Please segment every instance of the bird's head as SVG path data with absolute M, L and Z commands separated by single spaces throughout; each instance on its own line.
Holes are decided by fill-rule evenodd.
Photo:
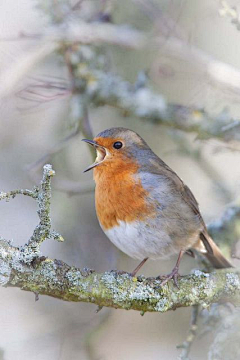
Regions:
M 84 139 L 82 140 L 96 148 L 97 156 L 95 162 L 86 169 L 85 172 L 97 167 L 99 169 L 110 169 L 123 168 L 130 165 L 130 163 L 134 163 L 138 166 L 138 160 L 142 157 L 147 155 L 145 151 L 149 151 L 150 149 L 146 143 L 138 134 L 131 130 L 123 128 L 110 128 L 98 134 L 93 140 Z

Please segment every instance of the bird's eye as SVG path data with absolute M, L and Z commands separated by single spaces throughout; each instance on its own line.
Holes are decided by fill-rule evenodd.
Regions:
M 115 149 L 119 149 L 123 146 L 122 142 L 118 141 L 114 143 L 113 146 Z

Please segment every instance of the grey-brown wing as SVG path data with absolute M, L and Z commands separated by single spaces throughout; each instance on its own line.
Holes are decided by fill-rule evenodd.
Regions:
M 165 175 L 168 179 L 168 180 L 173 182 L 176 188 L 182 195 L 183 200 L 189 205 L 194 213 L 199 216 L 200 219 L 203 223 L 205 227 L 205 225 L 200 213 L 198 203 L 190 189 L 184 183 L 180 177 L 165 163 L 159 158 L 150 159 L 151 165 L 154 165 L 154 172 L 157 174 L 161 175 Z M 150 169 L 153 170 L 153 168 Z
M 188 202 L 192 209 L 199 217 L 203 225 L 203 229 L 201 233 L 200 234 L 200 238 L 204 245 L 206 249 L 209 254 L 213 254 L 213 250 L 211 245 L 210 242 L 209 237 L 205 223 L 200 213 L 198 204 L 193 194 L 189 188 L 184 184 L 183 183 L 184 188 L 183 195 L 184 200 Z
M 158 174 L 165 175 L 170 180 L 173 182 L 176 188 L 181 194 L 183 199 L 197 216 L 199 217 L 199 219 L 203 226 L 203 229 L 199 236 L 203 243 L 207 251 L 212 255 L 213 251 L 211 246 L 208 240 L 209 237 L 205 223 L 202 217 L 200 212 L 198 203 L 195 197 L 187 185 L 185 185 L 181 178 L 165 163 L 160 159 L 159 158 L 155 158 L 150 160 L 155 169 Z

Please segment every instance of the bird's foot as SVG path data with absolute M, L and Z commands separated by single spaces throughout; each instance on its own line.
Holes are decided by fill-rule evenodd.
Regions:
M 174 281 L 174 285 L 179 289 L 178 279 L 179 277 L 180 276 L 178 270 L 179 272 L 179 267 L 177 266 L 175 266 L 170 274 L 169 274 L 165 276 L 158 276 L 157 279 L 161 280 L 161 286 L 165 285 L 168 281 L 172 279 Z

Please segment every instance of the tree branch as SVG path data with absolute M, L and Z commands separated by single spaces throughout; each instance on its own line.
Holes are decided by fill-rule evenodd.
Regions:
M 1 77 L 7 78 L 8 88 L 0 86 L 0 96 L 5 96 L 11 92 L 13 88 L 32 66 L 46 56 L 57 51 L 64 57 L 68 54 L 69 64 L 75 84 L 74 95 L 83 97 L 86 108 L 90 105 L 98 106 L 107 105 L 121 109 L 124 115 L 130 115 L 187 132 L 195 132 L 200 139 L 214 138 L 226 141 L 240 141 L 240 120 L 233 117 L 226 109 L 214 117 L 205 110 L 167 102 L 162 95 L 155 92 L 144 82 L 139 87 L 108 71 L 109 65 L 105 49 L 103 54 L 98 45 L 110 44 L 127 47 L 135 50 L 139 48 L 149 50 L 149 46 L 159 44 L 163 39 L 167 54 L 177 55 L 185 59 L 192 59 L 199 64 L 215 83 L 225 85 L 231 88 L 239 89 L 239 83 L 240 73 L 238 69 L 216 60 L 198 49 L 191 46 L 186 42 L 173 38 L 153 38 L 152 42 L 146 41 L 147 36 L 139 31 L 120 25 L 96 22 L 93 17 L 92 21 L 74 20 L 68 21 L 73 12 L 68 1 L 61 1 L 66 5 L 61 8 L 64 13 L 55 14 L 56 9 L 52 5 L 44 9 L 50 13 L 52 18 L 49 26 L 43 34 L 33 35 L 33 39 L 38 42 L 35 50 L 30 52 L 20 63 Z M 70 83 L 64 94 L 68 94 L 73 90 Z M 29 35 L 24 36 L 29 39 Z M 67 9 L 65 14 L 63 10 Z
M 185 132 L 195 132 L 200 139 L 216 138 L 225 141 L 240 141 L 240 137 L 239 133 L 240 123 L 239 119 L 235 119 L 225 110 L 216 116 L 212 116 L 202 109 L 198 109 L 177 104 L 167 103 L 163 96 L 151 90 L 144 81 L 138 87 L 138 82 L 133 84 L 110 72 L 106 72 L 99 63 L 97 64 L 98 55 L 91 48 L 87 58 L 85 58 L 84 50 L 76 47 L 69 52 L 69 63 L 71 64 L 73 76 L 77 85 L 75 90 L 81 94 L 84 93 L 86 102 L 97 107 L 107 105 L 117 108 L 126 116 L 128 115 L 135 116 L 142 119 L 159 123 L 165 126 L 181 130 Z
M 131 278 L 128 274 L 118 275 L 113 272 L 109 272 L 102 274 L 97 274 L 91 270 L 86 269 L 82 270 L 72 267 L 58 260 L 53 260 L 41 257 L 35 259 L 32 265 L 24 265 L 18 258 L 18 250 L 1 240 L 1 260 L 5 263 L 6 257 L 11 258 L 12 268 L 8 276 L 7 286 L 17 286 L 24 290 L 54 297 L 68 301 L 77 301 L 90 302 L 100 306 L 107 306 L 124 309 L 132 309 L 142 311 L 156 311 L 163 312 L 175 309 L 179 307 L 201 304 L 207 306 L 214 302 L 221 300 L 228 300 L 240 306 L 240 271 L 235 271 L 223 270 L 208 274 L 197 270 L 191 275 L 183 277 L 179 280 L 180 290 L 177 289 L 172 283 L 161 288 L 159 280 L 150 280 L 142 278 Z
M 51 229 L 50 207 L 51 195 L 51 178 L 55 173 L 50 165 L 44 165 L 43 170 L 43 175 L 40 187 L 36 187 L 32 190 L 18 190 L 0 193 L 0 199 L 9 200 L 19 194 L 30 196 L 37 202 L 39 208 L 38 215 L 40 220 L 27 244 L 23 247 L 15 247 L 8 241 L 0 238 L 0 284 L 7 286 L 12 286 L 36 293 L 46 295 L 68 301 L 77 301 L 94 303 L 100 307 L 104 306 L 123 309 L 132 309 L 144 312 L 148 311 L 163 312 L 181 307 L 196 305 L 208 306 L 212 303 L 225 300 L 240 306 L 240 271 L 229 269 L 216 271 L 209 274 L 197 270 L 191 275 L 182 277 L 179 281 L 180 289 L 175 288 L 172 281 L 161 287 L 161 281 L 156 279 L 147 279 L 143 277 L 133 278 L 128 274 L 118 275 L 115 271 L 98 274 L 91 270 L 72 267 L 59 260 L 54 260 L 41 256 L 40 249 L 41 243 L 50 237 L 63 242 L 62 236 Z M 232 211 L 228 211 L 214 227 L 216 233 L 218 228 L 221 232 L 227 220 L 232 222 L 240 216 L 238 207 L 232 207 Z
M 234 270 L 223 270 L 208 274 L 197 270 L 191 275 L 182 277 L 179 281 L 180 290 L 171 283 L 162 287 L 160 285 L 160 280 L 146 279 L 142 277 L 136 278 L 131 278 L 129 274 L 118 275 L 114 272 L 107 272 L 102 274 L 98 274 L 91 270 L 85 269 L 81 270 L 70 266 L 58 260 L 52 260 L 48 258 L 40 257 L 36 258 L 30 266 L 19 260 L 19 250 L 15 248 L 3 241 L 0 241 L 1 277 L 5 279 L 5 286 L 11 286 L 18 287 L 24 290 L 61 299 L 66 301 L 83 302 L 89 302 L 97 305 L 129 310 L 130 309 L 145 312 L 149 311 L 154 312 L 165 312 L 169 310 L 173 310 L 179 307 L 183 307 L 200 304 L 205 307 L 209 306 L 212 302 L 217 302 L 221 300 L 230 301 L 236 305 L 240 305 L 240 271 Z M 8 273 L 5 269 L 9 269 Z

